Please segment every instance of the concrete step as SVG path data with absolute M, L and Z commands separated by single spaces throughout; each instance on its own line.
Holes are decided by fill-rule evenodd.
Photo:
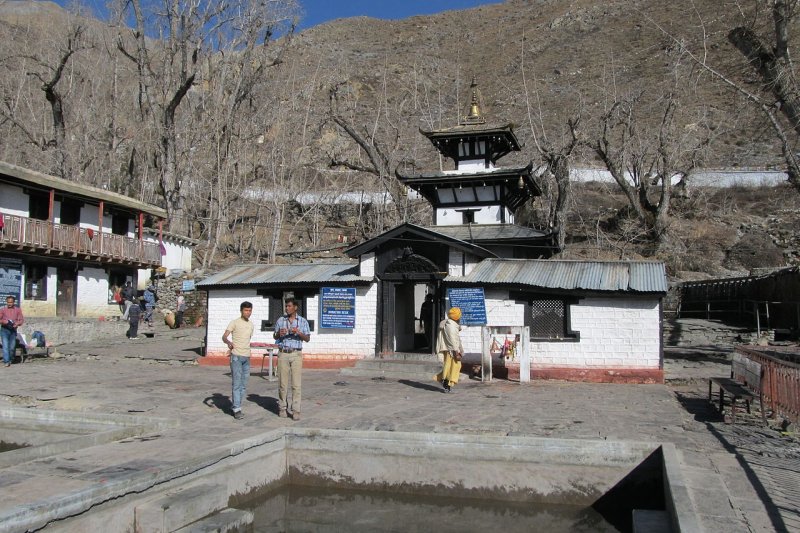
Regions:
M 670 519 L 667 511 L 634 509 L 632 518 L 633 524 L 633 533 L 670 533 L 672 530 Z
M 228 494 L 225 486 L 214 484 L 201 484 L 190 487 L 168 492 L 135 508 L 135 532 L 140 533 L 161 533 L 174 531 L 220 510 L 227 508 Z
M 344 368 L 339 372 L 344 375 L 367 377 L 383 377 L 391 379 L 401 379 L 405 378 L 424 379 L 432 379 L 432 376 L 441 370 L 441 364 L 437 361 L 429 361 L 373 359 L 375 360 L 364 360 L 358 361 L 354 367 Z
M 430 353 L 408 352 L 396 352 L 387 355 L 376 357 L 377 360 L 411 361 L 419 361 L 438 362 L 438 356 Z
M 254 516 L 252 512 L 234 509 L 226 509 L 221 512 L 195 522 L 177 530 L 173 533 L 225 533 L 242 531 L 246 530 L 254 521 Z

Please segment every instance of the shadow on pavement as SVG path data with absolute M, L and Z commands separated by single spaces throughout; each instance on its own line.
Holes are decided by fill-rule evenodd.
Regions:
M 215 407 L 221 411 L 228 413 L 232 413 L 232 404 L 230 398 L 220 393 L 213 393 L 212 396 L 206 397 L 203 401 L 204 404 L 210 407 Z
M 279 411 L 279 406 L 277 398 L 266 396 L 262 396 L 255 394 L 247 394 L 247 400 L 254 403 L 260 407 L 277 415 Z
M 429 391 L 440 392 L 443 390 L 441 386 L 437 386 L 426 384 L 420 382 L 412 381 L 404 379 L 400 379 L 398 383 L 415 388 Z
M 746 456 L 752 453 L 746 443 L 742 450 L 714 425 L 723 423 L 723 415 L 714 404 L 708 401 L 707 396 L 703 395 L 684 394 L 677 392 L 676 398 L 686 411 L 694 416 L 695 420 L 705 424 L 706 428 L 722 445 L 727 452 L 733 454 L 747 476 L 748 480 L 766 509 L 769 519 L 776 531 L 789 531 L 781 513 L 781 507 L 770 496 L 764 484 Z M 753 439 L 759 439 L 757 432 L 753 432 Z M 745 428 L 740 423 L 739 428 Z

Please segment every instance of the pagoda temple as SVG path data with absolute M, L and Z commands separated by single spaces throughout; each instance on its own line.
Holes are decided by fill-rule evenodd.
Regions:
M 532 174 L 533 163 L 520 167 L 502 167 L 497 165 L 498 160 L 512 152 L 521 150 L 511 125 L 488 125 L 482 113 L 477 85 L 473 78 L 471 89 L 472 94 L 468 112 L 455 127 L 420 132 L 428 138 L 441 155 L 453 163 L 453 169 L 412 176 L 406 176 L 398 172 L 397 177 L 402 183 L 430 202 L 434 210 L 432 230 L 491 250 L 498 257 L 535 258 L 549 258 L 554 252 L 552 234 L 515 224 L 515 212 L 541 194 L 541 189 Z
M 516 224 L 517 211 L 542 193 L 531 164 L 514 167 L 498 167 L 499 159 L 521 149 L 511 125 L 490 125 L 484 117 L 479 90 L 473 80 L 467 111 L 454 127 L 422 132 L 451 168 L 410 176 L 397 172 L 398 180 L 433 206 L 432 225 L 401 224 L 344 251 L 351 260 L 343 263 L 237 265 L 199 283 L 198 288 L 208 291 L 208 357 L 227 365 L 226 348 L 220 340 L 226 317 L 234 315 L 241 298 L 253 298 L 255 319 L 262 326 L 252 339 L 257 342 L 270 342 L 273 322 L 281 313 L 286 296 L 297 298 L 302 316 L 308 317 L 313 335 L 303 350 L 304 367 L 356 366 L 354 371 L 387 375 L 386 362 L 398 363 L 392 372 L 408 372 L 410 361 L 424 361 L 437 368 L 434 331 L 450 305 L 462 306 L 461 337 L 465 351 L 463 370 L 479 368 L 482 374 L 491 361 L 495 375 L 525 381 L 532 377 L 645 383 L 663 382 L 661 302 L 667 288 L 664 264 L 645 261 L 582 261 L 553 259 L 556 250 L 552 233 Z

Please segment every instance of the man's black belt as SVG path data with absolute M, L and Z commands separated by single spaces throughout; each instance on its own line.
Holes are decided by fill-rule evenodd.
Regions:
M 302 351 L 300 349 L 288 348 L 280 348 L 279 351 L 281 353 L 290 353 Z

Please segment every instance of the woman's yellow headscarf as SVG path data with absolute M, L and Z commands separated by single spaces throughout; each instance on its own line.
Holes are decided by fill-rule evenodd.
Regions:
M 461 319 L 462 313 L 459 307 L 452 307 L 448 312 L 447 314 L 449 318 L 455 321 L 457 321 Z

